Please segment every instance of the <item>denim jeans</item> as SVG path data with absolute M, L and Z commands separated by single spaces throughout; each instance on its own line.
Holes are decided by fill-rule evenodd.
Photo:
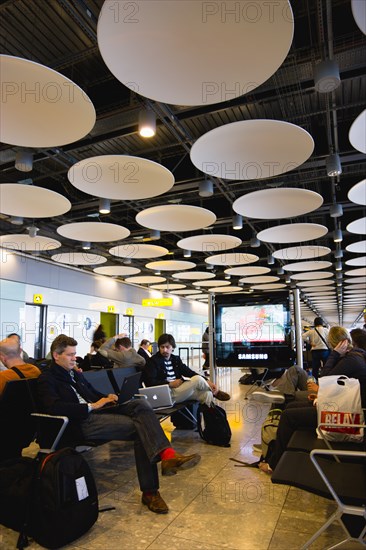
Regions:
M 328 357 L 330 353 L 330 350 L 326 349 L 321 349 L 317 350 L 313 350 L 311 351 L 312 361 L 312 374 L 315 379 L 318 380 L 319 373 L 322 366 L 324 366 Z
M 86 439 L 113 440 L 134 440 L 135 462 L 141 491 L 157 491 L 159 487 L 159 482 L 156 462 L 160 459 L 159 455 L 165 449 L 171 446 L 161 427 L 156 415 L 149 404 L 144 399 L 136 399 L 127 404 L 118 407 L 102 414 L 91 413 L 87 419 L 82 422 L 82 429 Z

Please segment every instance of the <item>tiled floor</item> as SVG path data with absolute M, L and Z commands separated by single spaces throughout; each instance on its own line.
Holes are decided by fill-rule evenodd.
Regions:
M 101 446 L 84 455 L 92 466 L 98 486 L 101 505 L 114 505 L 116 510 L 102 513 L 94 527 L 84 536 L 65 548 L 69 550 L 127 549 L 132 550 L 157 550 L 163 548 L 178 550 L 280 550 L 298 550 L 334 510 L 332 502 L 296 489 L 271 484 L 269 477 L 257 469 L 238 467 L 230 458 L 253 462 L 259 458 L 253 452 L 252 444 L 260 442 L 260 426 L 268 411 L 268 406 L 244 399 L 248 387 L 237 383 L 242 373 L 237 369 L 220 369 L 218 381 L 221 388 L 232 393 L 232 400 L 224 404 L 233 433 L 230 449 L 206 445 L 194 431 L 175 430 L 169 420 L 163 424 L 174 447 L 180 452 L 186 453 L 199 452 L 203 457 L 198 466 L 174 476 L 161 478 L 161 493 L 171 509 L 168 515 L 152 514 L 140 501 L 141 496 L 137 484 L 131 443 L 112 443 Z M 341 528 L 335 525 L 313 545 L 313 549 L 323 549 L 343 539 Z M 16 548 L 17 533 L 0 526 L 0 548 L 6 550 Z M 343 550 L 353 550 L 362 546 L 355 543 L 342 546 Z M 32 543 L 28 550 L 40 549 L 39 545 Z

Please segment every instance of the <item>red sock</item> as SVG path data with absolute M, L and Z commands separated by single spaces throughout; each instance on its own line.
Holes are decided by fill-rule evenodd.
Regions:
M 161 452 L 160 455 L 161 460 L 167 460 L 175 457 L 176 453 L 174 449 L 172 447 L 168 447 Z

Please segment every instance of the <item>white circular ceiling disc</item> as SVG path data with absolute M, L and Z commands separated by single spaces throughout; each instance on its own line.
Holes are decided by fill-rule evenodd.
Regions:
M 366 217 L 355 220 L 347 225 L 346 229 L 351 233 L 360 234 L 366 234 Z
M 300 260 L 313 259 L 317 257 L 325 256 L 331 252 L 331 249 L 327 247 L 317 245 L 313 245 L 305 246 L 299 246 L 286 248 L 275 251 L 272 255 L 277 259 L 290 260 Z
M 233 203 L 233 210 L 244 217 L 262 219 L 275 219 L 288 218 L 302 215 L 315 210 L 323 204 L 323 200 L 322 196 L 315 192 L 306 189 L 290 188 L 276 188 L 274 189 L 266 189 L 245 194 Z
M 12 216 L 17 216 L 25 218 L 41 218 L 56 217 L 65 213 L 71 209 L 71 205 L 70 201 L 58 193 L 47 189 L 30 185 L 4 183 L 0 185 L 0 212 Z
M 310 272 L 298 273 L 290 276 L 291 279 L 294 280 L 304 281 L 309 280 L 318 280 L 330 278 L 333 276 L 333 273 L 324 271 L 308 271 Z
M 361 267 L 361 268 L 350 270 L 345 272 L 345 275 L 348 276 L 352 277 L 365 276 L 366 274 L 366 267 Z
M 0 236 L 0 246 L 4 248 L 10 249 L 22 252 L 27 251 L 31 251 L 44 252 L 56 249 L 61 247 L 61 243 L 54 239 L 47 237 L 41 236 L 31 237 L 27 234 L 14 234 L 10 235 L 4 235 Z
M 208 288 L 209 292 L 214 293 L 234 293 L 242 291 L 244 289 L 240 286 L 231 286 L 223 287 L 217 286 L 219 287 Z
M 366 284 L 366 277 L 360 276 L 356 276 L 358 277 L 352 277 L 348 279 L 345 279 L 345 283 L 349 285 L 352 285 L 352 288 L 358 288 L 360 287 L 354 285 L 363 284 L 361 285 Z
M 290 3 L 286 0 L 282 0 L 273 6 L 262 0 L 249 3 L 242 0 L 235 2 L 235 13 L 226 13 L 226 4 L 213 4 L 187 0 L 176 2 L 168 2 L 164 0 L 151 0 L 143 2 L 127 2 L 107 0 L 103 5 L 99 18 L 97 30 L 99 50 L 108 68 L 117 79 L 134 92 L 159 102 L 182 105 L 204 105 L 222 102 L 250 92 L 274 74 L 286 58 L 292 42 L 294 22 Z M 131 44 L 138 44 L 137 48 L 131 48 Z
M 85 266 L 89 266 L 93 265 L 102 264 L 106 262 L 108 258 L 93 253 L 89 251 L 86 251 L 81 253 L 71 252 L 56 254 L 51 256 L 51 259 L 56 262 L 70 265 Z
M 225 274 L 236 276 L 240 276 L 245 277 L 243 276 L 261 275 L 270 272 L 270 268 L 257 266 L 244 266 L 242 267 L 238 267 L 230 268 L 225 270 Z
M 57 228 L 57 233 L 66 238 L 80 241 L 99 242 L 107 242 L 124 239 L 130 235 L 130 231 L 125 227 L 110 223 L 98 222 L 77 222 L 63 225 Z
M 353 253 L 361 253 L 365 254 L 366 252 L 366 240 L 362 240 L 364 241 L 360 241 L 349 244 L 346 248 L 347 251 Z
M 162 283 L 166 281 L 166 277 L 154 276 L 133 276 L 125 279 L 126 284 L 127 283 L 142 284 L 151 284 Z
M 208 299 L 209 295 L 209 294 L 200 293 L 198 294 L 199 291 L 195 291 L 198 293 L 196 294 L 194 294 L 186 295 L 185 298 L 188 299 L 201 301 L 205 301 Z
M 326 280 L 307 280 L 301 281 L 296 283 L 296 285 L 302 288 L 304 288 L 305 293 L 306 292 L 306 288 L 311 288 L 312 292 L 314 290 L 323 290 L 325 289 L 321 287 L 328 287 L 332 290 L 334 283 L 335 282 L 328 279 Z
M 213 287 L 226 286 L 230 285 L 230 281 L 224 280 L 213 280 L 209 281 L 205 280 L 201 280 L 203 281 L 196 281 L 192 283 L 193 286 L 204 287 L 208 287 L 206 288 Z
M 198 295 L 202 294 L 202 291 L 197 289 L 198 290 L 185 289 L 187 290 L 179 290 L 173 291 L 173 294 L 185 296 L 197 294 Z
M 288 224 L 276 226 L 263 230 L 257 233 L 257 238 L 263 242 L 274 243 L 288 243 L 310 241 L 322 237 L 328 233 L 328 228 L 322 225 L 309 223 L 295 223 L 293 224 Z
M 365 34 L 366 34 L 366 3 L 362 0 L 353 0 L 351 1 L 352 11 L 353 15 L 356 23 L 361 31 Z
M 211 234 L 205 235 L 198 235 L 182 239 L 177 242 L 177 246 L 182 249 L 201 252 L 213 253 L 235 248 L 241 245 L 242 241 L 237 237 L 229 235 Z
M 210 131 L 203 135 L 193 144 L 190 154 L 192 162 L 199 170 L 209 175 L 230 180 L 259 180 L 280 175 L 294 169 L 304 163 L 313 152 L 314 144 L 312 137 L 302 128 L 287 122 L 274 120 L 246 120 L 226 124 Z
M 160 257 L 166 255 L 169 251 L 164 247 L 155 245 L 137 244 L 131 243 L 129 244 L 123 244 L 113 247 L 109 251 L 109 253 L 115 256 L 123 258 L 136 259 L 146 259 Z
M 211 256 L 205 259 L 205 262 L 211 265 L 231 266 L 236 265 L 243 265 L 257 262 L 260 258 L 258 256 L 253 254 L 247 253 L 235 252 L 237 253 L 225 253 L 217 255 Z
M 366 205 L 366 179 L 364 179 L 353 186 L 348 193 L 348 199 L 355 204 Z M 366 132 L 366 127 L 365 130 Z
M 173 232 L 174 231 L 192 231 L 213 225 L 216 221 L 216 216 L 210 211 L 200 207 L 185 205 L 163 205 L 149 208 L 139 212 L 136 216 L 136 221 L 141 225 L 150 229 Z
M 159 290 L 163 291 L 170 292 L 174 290 L 178 290 L 181 289 L 186 288 L 186 285 L 170 283 L 165 283 L 167 284 L 163 284 L 151 285 L 150 288 L 155 290 Z
M 352 146 L 357 150 L 363 153 L 366 153 L 366 134 L 365 130 L 366 126 L 366 108 L 356 119 L 351 126 L 349 132 L 349 140 Z
M 197 271 L 193 271 L 189 272 L 183 272 L 171 274 L 174 279 L 189 280 L 198 280 L 211 279 L 215 277 L 215 274 L 211 272 Z
M 279 280 L 279 277 L 275 276 L 268 276 L 264 275 L 262 276 L 258 275 L 260 276 L 255 276 L 240 278 L 239 282 L 247 284 L 254 283 L 271 283 Z
M 363 257 L 359 257 L 351 259 L 346 261 L 345 264 L 351 266 L 366 266 L 366 256 L 361 256 Z
M 81 161 L 72 166 L 68 172 L 68 179 L 77 189 L 94 196 L 120 200 L 131 200 L 149 198 L 160 195 L 171 189 L 174 184 L 174 176 L 167 168 L 150 160 L 138 157 L 123 155 L 107 155 L 88 158 Z
M 35 148 L 46 148 L 65 145 L 79 140 L 89 133 L 95 124 L 96 116 L 95 110 L 91 101 L 82 89 L 63 75 L 41 64 L 21 58 L 5 55 L 0 55 L 0 82 L 2 91 L 1 108 L 0 141 L 11 145 Z
M 165 261 L 158 261 L 147 263 L 145 266 L 146 268 L 154 270 L 168 271 L 172 271 L 192 269 L 197 265 L 192 262 L 186 261 L 170 260 Z
M 250 287 L 254 290 L 272 290 L 276 289 L 285 288 L 286 286 L 286 284 L 280 283 L 269 283 L 271 284 L 254 285 Z
M 102 267 L 94 268 L 93 271 L 98 274 L 110 276 L 118 276 L 122 277 L 126 276 L 135 275 L 141 272 L 141 270 L 137 268 L 125 266 L 106 266 Z
M 288 264 L 283 266 L 283 269 L 287 271 L 315 271 L 321 269 L 325 269 L 332 266 L 332 262 L 326 261 L 307 261 L 303 262 L 299 262 Z

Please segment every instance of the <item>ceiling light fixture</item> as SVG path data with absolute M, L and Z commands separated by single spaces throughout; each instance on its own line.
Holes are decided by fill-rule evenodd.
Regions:
M 16 152 L 15 161 L 15 168 L 20 171 L 24 172 L 28 172 L 32 170 L 33 166 L 33 155 L 31 152 L 23 151 L 18 151 Z
M 191 256 L 191 251 L 189 250 L 184 250 L 183 255 L 183 257 L 188 258 L 192 257 Z
M 316 91 L 320 93 L 329 93 L 335 90 L 339 86 L 341 82 L 338 64 L 335 60 L 327 59 L 314 66 L 314 83 Z
M 291 283 L 291 280 L 289 276 L 286 276 L 285 282 L 288 284 Z M 306 300 L 304 300 L 305 302 L 306 304 Z
M 110 205 L 110 199 L 104 198 L 100 198 L 99 201 L 99 213 L 104 214 L 109 214 L 111 210 Z
M 330 210 L 330 216 L 334 218 L 341 217 L 343 214 L 343 208 L 341 204 L 340 204 L 335 203 L 331 205 Z
M 227 280 L 230 280 L 231 279 L 231 275 L 226 274 L 224 278 Z
M 342 263 L 339 259 L 336 263 L 335 261 L 335 270 L 337 271 L 341 271 L 342 269 Z
M 157 275 L 161 275 L 161 271 L 160 270 L 156 270 L 155 272 L 154 270 L 154 274 Z
M 269 265 L 273 265 L 275 262 L 275 260 L 272 254 L 269 254 L 267 257 L 267 264 Z
M 339 176 L 342 172 L 340 157 L 338 153 L 331 153 L 326 159 L 326 170 L 329 177 Z
M 214 192 L 212 180 L 208 179 L 204 180 L 199 183 L 199 196 L 204 197 L 208 197 L 212 196 Z
M 150 232 L 150 239 L 153 240 L 159 240 L 160 238 L 160 231 L 158 230 L 152 229 Z
M 154 112 L 150 109 L 142 109 L 139 114 L 139 124 L 138 129 L 140 137 L 149 138 L 153 137 L 156 133 L 156 116 Z
M 82 249 L 85 250 L 90 250 L 91 248 L 91 243 L 89 242 L 84 241 L 83 243 L 82 241 Z
M 333 233 L 333 241 L 336 242 L 341 242 L 343 239 L 343 237 L 341 229 L 335 229 Z
M 16 225 L 22 225 L 24 221 L 23 218 L 24 217 L 15 216 L 11 216 L 9 220 L 11 224 Z
M 277 270 L 277 274 L 279 275 L 283 275 L 284 273 L 284 269 L 281 267 L 280 266 Z
M 27 227 L 28 232 L 29 236 L 29 237 L 34 238 L 36 237 L 39 230 L 39 228 L 35 226 L 31 226 Z
M 258 238 L 256 237 L 252 237 L 250 241 L 250 245 L 253 249 L 254 248 L 260 247 L 261 244 Z
M 334 255 L 335 259 L 341 259 L 343 256 L 343 251 L 341 249 L 337 249 L 336 251 L 335 249 Z
M 234 230 L 238 230 L 242 229 L 243 225 L 243 220 L 241 215 L 239 214 L 234 214 L 232 220 L 233 225 L 232 225 Z

